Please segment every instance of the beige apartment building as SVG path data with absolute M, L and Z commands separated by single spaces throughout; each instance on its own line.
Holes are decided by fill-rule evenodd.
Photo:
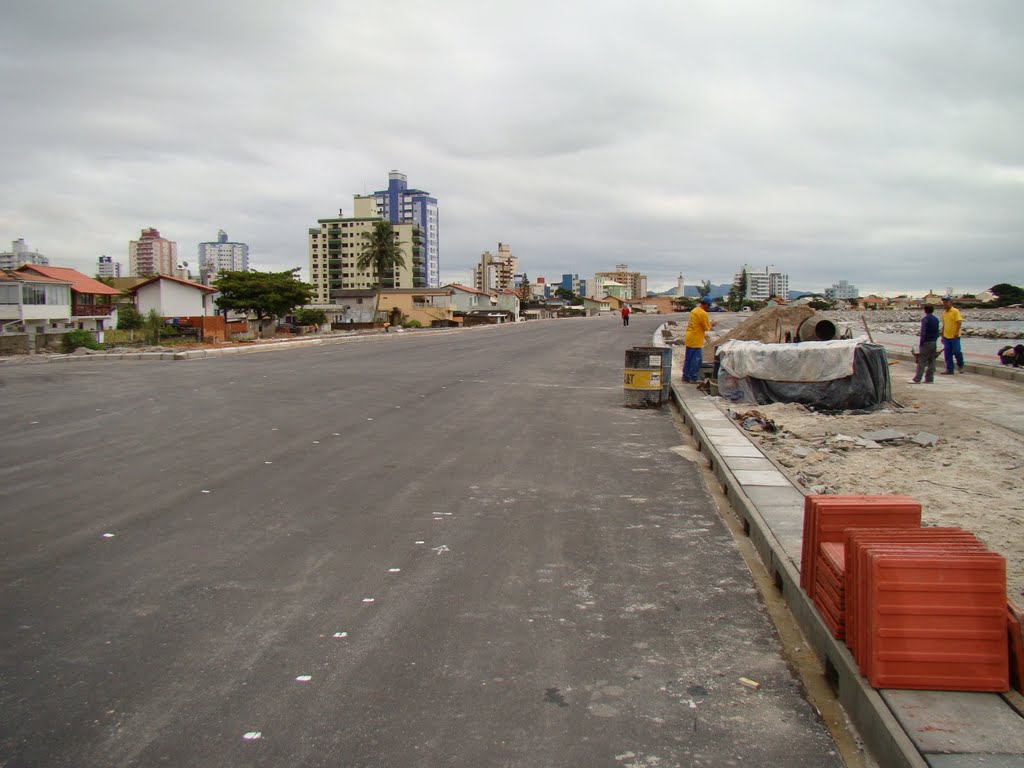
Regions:
M 473 288 L 482 291 L 499 291 L 513 288 L 515 275 L 518 271 L 518 258 L 512 255 L 510 244 L 499 242 L 497 256 L 486 250 L 481 256 L 480 262 L 474 266 L 473 275 Z
M 316 290 L 311 303 L 322 304 L 332 303 L 332 292 L 355 289 L 369 289 L 382 282 L 385 288 L 422 288 L 425 284 L 425 277 L 422 230 L 417 223 L 392 224 L 405 260 L 405 266 L 396 269 L 393 274 L 384 276 L 380 280 L 373 269 L 361 271 L 356 268 L 364 243 L 363 233 L 371 231 L 375 223 L 385 220 L 377 212 L 374 198 L 367 196 L 354 196 L 354 216 L 344 217 L 341 210 L 336 218 L 318 219 L 318 228 L 308 229 L 308 238 L 311 284 Z
M 627 264 L 616 265 L 615 271 L 601 272 L 595 273 L 595 292 L 591 295 L 596 298 L 600 298 L 606 292 L 601 289 L 605 283 L 618 283 L 625 287 L 621 297 L 629 300 L 646 298 L 647 292 L 647 276 L 633 271 L 629 271 Z

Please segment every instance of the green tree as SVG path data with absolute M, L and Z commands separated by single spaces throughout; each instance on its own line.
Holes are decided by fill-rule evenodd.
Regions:
M 711 284 L 710 280 L 702 280 L 700 284 L 697 289 L 699 298 L 703 298 L 709 295 L 711 291 Z
M 163 320 L 155 308 L 149 310 L 144 321 L 144 330 L 147 342 L 152 346 L 157 346 L 159 345 L 164 324 Z
M 144 322 L 143 316 L 133 306 L 125 306 L 118 309 L 118 319 L 117 328 L 120 330 L 139 330 L 143 328 Z
M 309 308 L 304 307 L 296 310 L 294 314 L 295 320 L 298 325 L 307 326 L 315 325 L 318 326 L 324 324 L 327 319 L 327 315 L 325 311 L 321 309 Z
M 375 312 L 379 311 L 380 294 L 385 287 L 394 287 L 394 273 L 397 268 L 404 268 L 406 264 L 403 251 L 397 240 L 397 235 L 391 223 L 386 221 L 374 222 L 373 229 L 362 233 L 363 245 L 355 267 L 361 271 L 371 270 L 376 281 L 377 297 Z
M 314 292 L 312 286 L 297 279 L 298 268 L 281 272 L 235 271 L 222 271 L 213 286 L 221 293 L 216 300 L 218 308 L 225 311 L 232 310 L 256 314 L 261 336 L 264 319 L 279 318 L 308 303 Z
M 563 298 L 571 304 L 577 304 L 582 302 L 579 296 L 571 291 L 561 286 L 555 290 L 555 296 L 559 298 Z
M 992 305 L 996 306 L 1005 306 L 1024 302 L 1024 288 L 1007 283 L 993 285 L 989 290 L 996 298 Z
M 531 290 L 528 275 L 524 272 L 522 275 L 522 281 L 519 290 L 519 295 L 520 301 L 524 303 L 530 300 L 531 296 Z

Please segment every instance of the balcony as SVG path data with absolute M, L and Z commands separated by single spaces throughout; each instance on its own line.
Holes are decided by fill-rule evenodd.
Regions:
M 72 316 L 78 317 L 99 316 L 110 316 L 112 312 L 112 306 L 108 304 L 79 304 L 77 303 L 72 305 Z

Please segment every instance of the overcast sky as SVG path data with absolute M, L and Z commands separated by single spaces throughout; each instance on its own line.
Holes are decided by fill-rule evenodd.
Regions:
M 308 0 L 5 0 L 0 6 L 0 154 L 0 251 L 20 236 L 52 261 L 93 274 L 100 253 L 127 264 L 128 241 L 150 226 L 179 244 L 179 259 L 195 264 L 196 247 L 223 227 L 232 239 L 249 243 L 255 269 L 308 268 L 307 231 L 320 218 L 352 211 L 352 194 L 385 189 L 392 168 L 439 199 L 442 279 L 466 281 L 481 252 L 508 242 L 531 278 L 574 272 L 585 278 L 622 262 L 648 275 L 651 289 L 669 288 L 681 271 L 688 281 L 726 282 L 743 263 L 786 271 L 793 289 L 820 290 L 844 278 L 866 291 L 982 290 L 998 282 L 1024 283 L 1024 3 L 1019 0 L 663 0 L 357 2 Z

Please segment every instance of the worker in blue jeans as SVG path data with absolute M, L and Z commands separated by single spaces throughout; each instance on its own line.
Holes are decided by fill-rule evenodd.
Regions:
M 710 300 L 706 297 L 702 297 L 698 307 L 691 312 L 684 338 L 685 350 L 684 363 L 682 377 L 683 381 L 694 383 L 698 381 L 698 377 L 702 362 L 702 349 L 705 343 L 705 335 L 715 325 L 709 319 L 707 311 L 710 306 Z
M 944 311 L 941 318 L 943 353 L 946 369 L 942 375 L 954 375 L 954 361 L 960 373 L 964 373 L 964 359 L 961 347 L 962 316 L 958 309 L 953 305 L 953 297 L 945 296 L 942 300 Z

